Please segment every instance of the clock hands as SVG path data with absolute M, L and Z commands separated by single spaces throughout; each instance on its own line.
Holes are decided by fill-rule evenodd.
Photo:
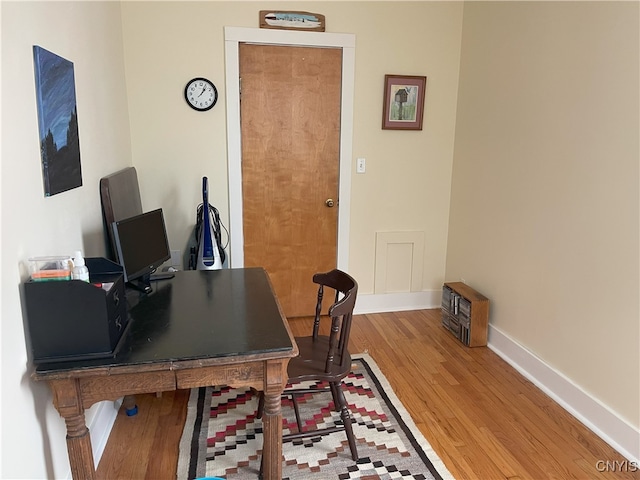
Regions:
M 198 97 L 202 96 L 203 92 L 204 94 L 206 90 L 206 86 L 207 85 L 203 86 L 203 88 L 201 92 L 198 96 Z

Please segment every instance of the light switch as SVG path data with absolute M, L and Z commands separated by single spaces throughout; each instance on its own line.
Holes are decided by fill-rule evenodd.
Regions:
M 362 158 L 357 158 L 356 172 L 359 173 L 365 173 L 366 169 L 366 159 L 361 157 Z

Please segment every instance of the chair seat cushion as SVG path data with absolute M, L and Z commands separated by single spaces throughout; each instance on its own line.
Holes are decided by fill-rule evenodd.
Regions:
M 290 382 L 297 381 L 313 380 L 338 381 L 345 377 L 349 372 L 351 368 L 351 358 L 349 352 L 345 349 L 345 358 L 342 358 L 338 355 L 336 356 L 330 372 L 325 372 L 327 353 L 329 346 L 329 338 L 326 336 L 320 336 L 316 339 L 310 336 L 308 337 L 295 337 L 296 342 L 299 350 L 299 355 L 291 359 L 288 366 L 288 376 Z

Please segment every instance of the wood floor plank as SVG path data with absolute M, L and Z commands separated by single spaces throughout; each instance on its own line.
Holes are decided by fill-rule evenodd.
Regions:
M 145 480 L 153 480 L 161 478 L 168 472 L 175 472 L 177 468 L 178 446 L 174 440 L 181 437 L 186 417 L 186 413 L 185 404 L 188 402 L 189 390 L 179 390 L 175 392 L 166 392 L 161 395 L 173 396 L 173 402 L 166 401 L 162 403 L 159 410 L 158 433 L 154 436 L 150 451 L 150 459 L 146 471 Z M 153 452 L 172 452 L 172 454 L 159 456 L 153 455 Z
M 629 463 L 615 471 L 602 471 L 606 461 L 611 465 L 624 465 L 624 458 L 487 347 L 466 348 L 441 326 L 440 309 L 426 310 L 358 315 L 354 316 L 350 345 L 351 353 L 367 353 L 374 359 L 422 433 L 456 479 L 483 480 L 507 479 L 512 480 L 580 479 L 591 480 L 640 480 L 640 470 Z M 126 479 L 175 480 L 179 441 L 185 419 L 188 390 L 165 393 L 159 398 L 152 394 L 138 397 L 139 414 L 132 418 L 119 413 L 97 471 L 98 480 Z M 312 319 L 303 318 L 289 321 L 293 335 L 309 335 Z

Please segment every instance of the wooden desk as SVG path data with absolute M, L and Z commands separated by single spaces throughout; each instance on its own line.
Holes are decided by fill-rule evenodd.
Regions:
M 116 399 L 128 395 L 185 389 L 210 385 L 249 386 L 265 392 L 264 429 L 264 475 L 266 479 L 279 480 L 282 476 L 282 421 L 280 397 L 287 380 L 287 366 L 290 358 L 298 354 L 297 346 L 276 298 L 266 272 L 259 268 L 177 272 L 174 279 L 153 283 L 154 292 L 147 296 L 130 298 L 131 325 L 115 358 L 38 365 L 32 376 L 36 380 L 48 382 L 53 394 L 54 406 L 66 422 L 68 455 L 74 479 L 95 479 L 95 466 L 84 411 L 96 402 Z

